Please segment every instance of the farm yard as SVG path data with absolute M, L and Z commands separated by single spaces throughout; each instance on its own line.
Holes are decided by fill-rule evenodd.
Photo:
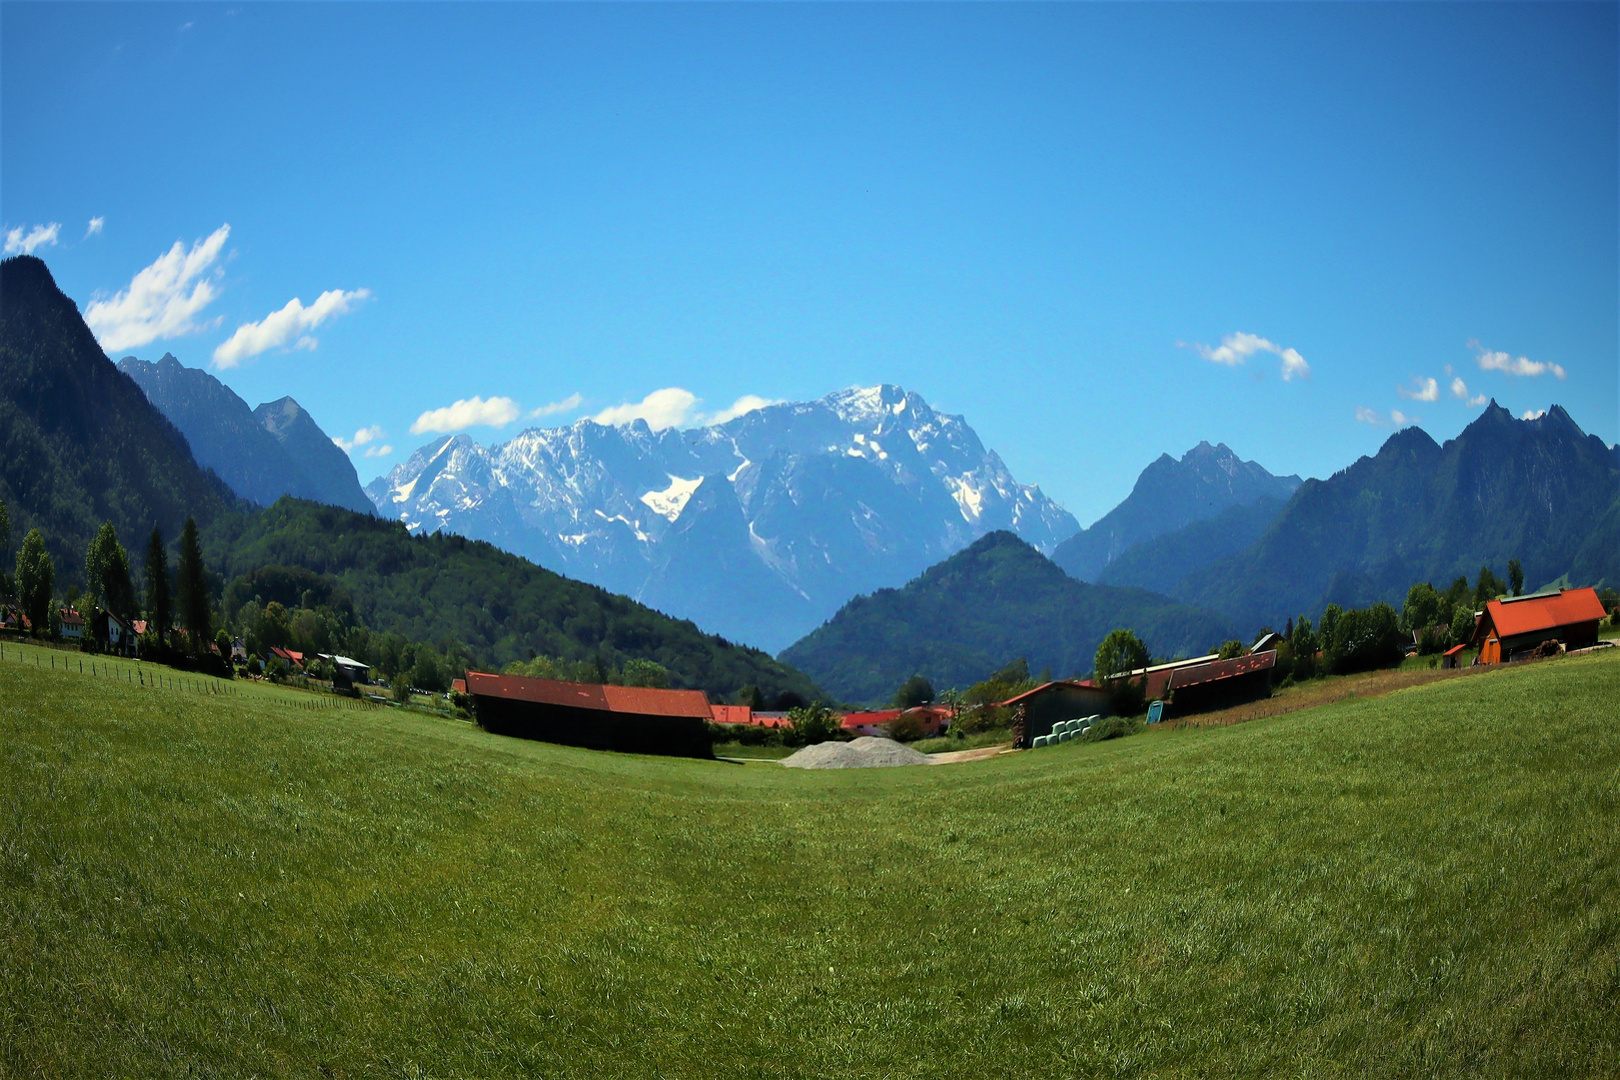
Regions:
M 939 768 L 828 770 L 611 754 L 492 736 L 467 723 L 392 709 L 310 708 L 313 696 L 259 683 L 210 693 L 16 662 L 0 665 L 0 1075 L 504 1076 L 1393 1075 L 1595 1076 L 1620 1072 L 1620 730 L 1620 661 L 1612 651 L 1394 686 L 1238 723 L 1159 725 L 1132 739 L 1066 745 Z

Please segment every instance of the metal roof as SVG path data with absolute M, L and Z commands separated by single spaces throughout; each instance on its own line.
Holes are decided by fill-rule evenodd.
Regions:
M 492 674 L 468 671 L 466 677 L 469 693 L 475 696 L 493 697 L 611 713 L 708 719 L 714 714 L 703 691 L 659 689 L 578 683 L 556 680 Z
M 1594 588 L 1563 589 L 1558 593 L 1488 601 L 1486 605 L 1487 616 L 1498 634 L 1508 638 L 1605 618 L 1607 613 Z
M 1180 668 L 1173 672 L 1169 681 L 1169 689 L 1177 689 L 1268 670 L 1274 667 L 1277 656 L 1276 650 L 1242 656 L 1223 661 L 1219 660 L 1193 667 Z

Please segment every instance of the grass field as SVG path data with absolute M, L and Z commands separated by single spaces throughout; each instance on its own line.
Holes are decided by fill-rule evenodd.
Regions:
M 14 662 L 0 663 L 0 1072 L 8 1076 L 756 1076 L 1616 1076 L 1620 1067 L 1620 658 L 1570 658 L 1422 684 L 1226 726 L 1156 728 L 1139 736 L 937 768 L 819 772 L 609 755 L 491 737 L 467 724 L 389 709 L 311 709 L 308 695 L 257 684 L 227 696 L 149 687 Z

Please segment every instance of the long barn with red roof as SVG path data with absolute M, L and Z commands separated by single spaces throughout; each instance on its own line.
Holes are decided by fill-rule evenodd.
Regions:
M 579 683 L 468 671 L 466 675 L 467 692 L 480 725 L 490 732 L 580 747 L 627 752 L 712 757 L 707 725 L 714 713 L 704 692 Z

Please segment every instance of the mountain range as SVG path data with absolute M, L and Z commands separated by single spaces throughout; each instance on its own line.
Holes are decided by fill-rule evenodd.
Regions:
M 1194 572 L 1166 590 L 1180 600 L 1217 611 L 1243 625 L 1280 624 L 1291 615 L 1318 613 L 1328 603 L 1359 607 L 1379 600 L 1399 604 L 1412 582 L 1429 581 L 1439 585 L 1487 566 L 1503 577 L 1508 559 L 1519 559 L 1530 587 L 1566 578 L 1577 584 L 1620 583 L 1620 452 L 1585 432 L 1556 404 L 1535 419 L 1516 418 L 1493 401 L 1456 438 L 1440 444 L 1418 427 L 1394 433 L 1374 456 L 1363 458 L 1325 480 L 1307 480 L 1253 543 Z
M 490 542 L 573 576 L 628 595 L 732 639 L 779 650 L 816 626 L 853 596 L 902 583 L 989 532 L 1006 529 L 1048 552 L 1079 528 L 1073 517 L 1033 486 L 1019 483 L 994 451 L 988 450 L 962 417 L 937 412 L 920 396 L 890 384 L 835 392 L 813 402 L 771 404 L 721 424 L 688 431 L 651 429 L 643 420 L 611 427 L 586 419 L 564 428 L 525 430 L 510 441 L 485 448 L 463 434 L 435 440 L 365 489 L 381 515 L 404 521 L 413 532 L 449 531 Z
M 0 501 L 7 505 L 16 546 L 27 529 L 40 528 L 56 568 L 57 593 L 83 581 L 85 549 L 103 522 L 110 520 L 131 557 L 138 580 L 149 532 L 156 523 L 173 549 L 188 515 L 200 525 L 216 598 L 227 579 L 268 567 L 302 568 L 343 589 L 368 632 L 465 647 L 478 665 L 493 667 L 542 655 L 620 668 L 628 659 L 647 659 L 667 667 L 674 686 L 704 689 L 718 699 L 752 686 L 769 698 L 822 696 L 810 679 L 759 650 L 740 646 L 603 589 L 566 578 L 512 554 L 457 536 L 412 536 L 396 521 L 284 496 L 264 510 L 235 495 L 217 475 L 198 464 L 185 437 L 105 355 L 71 299 L 58 289 L 44 261 L 24 254 L 0 262 Z
M 884 589 L 849 602 L 828 622 L 782 653 L 782 659 L 808 674 L 833 693 L 847 700 L 873 703 L 886 700 L 907 677 L 922 673 L 939 689 L 968 686 L 1009 662 L 1022 657 L 1035 672 L 1045 668 L 1058 676 L 1090 673 L 1099 642 L 1116 627 L 1133 628 L 1156 656 L 1199 653 L 1235 635 L 1231 626 L 1221 617 L 1140 589 L 1089 584 L 1075 580 L 1035 549 L 1007 531 L 992 532 L 898 589 Z
M 103 522 L 111 521 L 128 548 L 141 552 L 155 524 L 170 541 L 177 539 L 187 515 L 205 522 L 231 510 L 238 501 L 223 481 L 196 466 L 185 436 L 149 403 L 139 387 L 109 362 L 72 301 L 59 291 L 43 261 L 31 256 L 17 256 L 0 263 L 0 498 L 8 507 L 15 551 L 28 530 L 40 527 L 60 580 L 80 580 L 87 546 Z
M 1099 581 L 1109 565 L 1136 546 L 1177 531 L 1193 523 L 1213 519 L 1231 508 L 1264 505 L 1278 509 L 1302 483 L 1298 475 L 1276 477 L 1255 462 L 1244 462 L 1224 443 L 1212 446 L 1205 440 L 1177 459 L 1164 453 L 1142 471 L 1128 497 L 1088 528 L 1066 539 L 1052 553 L 1053 561 L 1080 581 Z M 1178 578 L 1195 567 L 1184 557 L 1177 559 Z M 1257 515 L 1239 515 L 1247 523 Z
M 186 438 L 198 463 L 214 472 L 240 496 L 264 507 L 287 495 L 371 514 L 372 506 L 361 487 L 353 463 L 291 396 L 250 409 L 244 400 L 206 371 L 183 366 L 171 353 L 151 364 L 127 355 L 117 365 Z

